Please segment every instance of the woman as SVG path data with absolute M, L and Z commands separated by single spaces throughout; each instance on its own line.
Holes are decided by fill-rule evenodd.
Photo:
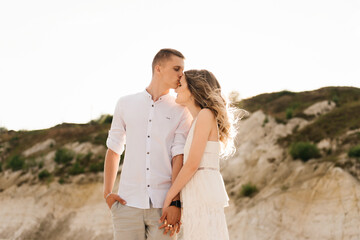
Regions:
M 180 81 L 179 86 L 175 91 L 177 94 L 176 103 L 186 106 L 193 117 L 193 122 L 191 127 L 185 144 L 184 155 L 184 164 L 176 179 L 167 194 L 163 207 L 163 214 L 160 221 L 166 221 L 167 210 L 173 198 L 181 191 L 183 232 L 183 239 L 188 240 L 202 239 L 211 240 L 222 240 L 229 239 L 224 211 L 224 207 L 228 206 L 228 198 L 222 177 L 219 171 L 219 161 L 221 142 L 225 146 L 229 146 L 231 142 L 230 130 L 232 129 L 228 115 L 225 101 L 221 94 L 221 89 L 219 84 L 214 75 L 210 72 L 206 70 L 191 70 L 185 72 Z

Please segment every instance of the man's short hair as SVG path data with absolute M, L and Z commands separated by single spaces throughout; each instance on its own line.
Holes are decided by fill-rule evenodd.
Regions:
M 163 48 L 165 49 L 161 49 L 155 56 L 152 63 L 152 72 L 154 73 L 155 66 L 161 61 L 165 60 L 169 60 L 173 55 L 179 57 L 183 59 L 185 59 L 185 58 L 182 53 L 174 49 L 168 48 Z

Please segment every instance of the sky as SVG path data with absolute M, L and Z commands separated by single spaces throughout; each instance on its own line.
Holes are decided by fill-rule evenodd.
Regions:
M 181 1 L 169 0 L 64 0 L 60 1 L 38 0 L 1 0 L 0 5 L 0 127 L 16 130 L 30 130 L 48 128 L 64 122 L 86 123 L 102 114 L 113 114 L 116 102 L 121 96 L 143 91 L 151 81 L 151 61 L 160 48 L 173 48 L 182 52 L 186 58 L 185 69 L 207 69 L 215 74 L 226 96 L 232 91 L 238 91 L 240 98 L 248 98 L 259 94 L 287 90 L 296 92 L 312 90 L 328 86 L 347 86 L 360 87 L 360 1 L 356 0 L 278 0 L 218 0 L 185 0 Z

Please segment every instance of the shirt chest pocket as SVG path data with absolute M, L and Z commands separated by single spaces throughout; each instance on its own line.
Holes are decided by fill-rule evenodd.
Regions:
M 170 115 L 162 115 L 160 116 L 156 116 L 154 119 L 152 128 L 153 132 L 162 136 L 166 138 L 169 135 L 173 135 L 176 128 L 178 124 L 174 118 Z

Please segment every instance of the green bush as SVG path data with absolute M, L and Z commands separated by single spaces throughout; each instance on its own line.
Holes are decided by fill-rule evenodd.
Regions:
M 83 165 L 84 165 L 88 164 L 91 160 L 93 154 L 91 153 L 93 152 L 89 152 L 85 155 L 86 154 L 78 154 L 76 157 L 76 161 L 82 164 Z
M 46 170 L 42 170 L 38 175 L 38 178 L 41 180 L 43 180 L 48 178 L 52 175 Z
M 85 172 L 85 170 L 83 166 L 81 166 L 79 162 L 77 162 L 70 168 L 69 173 L 69 174 L 74 175 L 80 174 Z
M 339 97 L 337 95 L 333 95 L 332 97 L 332 101 L 337 105 L 335 106 L 339 106 Z
M 286 119 L 291 119 L 293 116 L 293 109 L 291 108 L 287 108 L 286 111 Z
M 360 158 L 360 145 L 358 145 L 353 147 L 348 151 L 348 155 L 349 157 Z
M 103 124 L 111 124 L 112 122 L 113 116 L 109 115 L 107 115 L 102 123 Z
M 25 168 L 25 160 L 22 156 L 18 155 L 17 155 L 10 157 L 10 158 L 7 163 L 7 168 L 11 168 L 14 171 L 20 170 Z
M 104 170 L 104 161 L 101 162 L 96 163 L 92 163 L 89 168 L 90 171 L 93 172 L 100 172 Z
M 262 126 L 263 128 L 269 121 L 267 114 L 266 117 L 264 119 Z
M 242 185 L 242 188 L 240 194 L 242 196 L 248 197 L 252 197 L 254 195 L 258 192 L 258 190 L 256 186 L 250 183 L 249 183 Z
M 17 143 L 18 143 L 20 139 L 18 135 L 14 136 L 9 140 L 11 141 L 9 141 L 12 146 L 17 145 Z
M 71 162 L 74 157 L 75 153 L 70 150 L 63 148 L 61 148 L 57 150 L 55 156 L 55 162 L 60 164 L 61 163 L 67 163 Z
M 309 142 L 295 142 L 297 143 L 293 143 L 290 147 L 290 152 L 291 156 L 295 159 L 300 159 L 304 161 L 306 161 L 312 158 L 316 158 L 320 157 L 320 154 L 318 148 L 313 144 Z
M 44 162 L 42 161 L 38 163 L 38 167 L 39 169 L 43 168 L 44 164 Z
M 65 183 L 65 179 L 61 177 L 58 181 L 59 184 L 64 184 Z
M 106 141 L 108 136 L 108 132 L 104 132 L 97 134 L 93 140 L 92 143 L 99 145 L 103 145 L 106 146 Z

